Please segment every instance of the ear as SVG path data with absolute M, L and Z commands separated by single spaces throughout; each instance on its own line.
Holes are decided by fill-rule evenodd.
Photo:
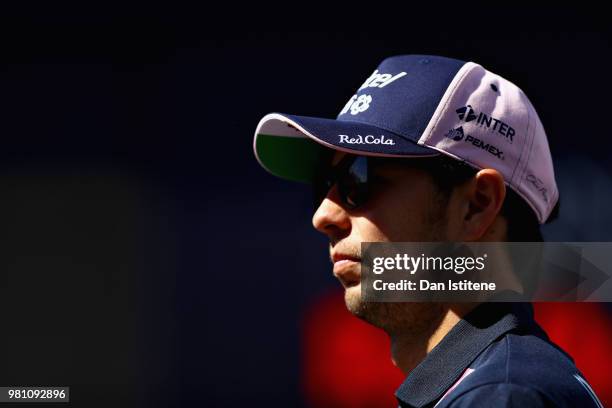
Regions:
M 499 213 L 505 198 L 506 192 L 506 188 L 503 177 L 497 170 L 488 168 L 480 170 L 466 186 L 463 192 L 464 208 L 462 221 L 463 241 L 475 241 L 479 240 L 485 236 L 493 225 Z

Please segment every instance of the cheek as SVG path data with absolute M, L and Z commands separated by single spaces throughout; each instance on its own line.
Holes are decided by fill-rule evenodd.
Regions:
M 356 242 L 386 242 L 391 240 L 385 231 L 386 229 L 384 223 L 371 217 L 364 215 L 365 216 L 356 217 L 353 221 L 352 239 Z
M 405 211 L 397 212 L 391 210 L 380 215 L 376 221 L 380 231 L 381 235 L 385 236 L 387 241 L 398 242 L 423 241 L 426 236 L 424 229 L 423 220 L 424 217 Z
M 371 211 L 364 215 L 365 221 L 362 228 L 367 231 L 369 235 L 377 237 L 376 241 L 408 242 L 413 241 L 428 241 L 430 235 L 427 215 L 429 214 L 431 203 L 428 199 L 428 191 L 424 188 L 416 192 L 414 188 L 409 190 L 398 191 L 393 195 L 388 195 L 377 200 Z
M 400 207 L 396 208 L 387 206 L 383 211 L 378 211 L 369 213 L 355 219 L 354 218 L 353 227 L 354 238 L 359 242 L 397 242 L 420 241 L 424 240 L 427 235 L 423 221 L 425 217 L 415 211 L 404 207 Z

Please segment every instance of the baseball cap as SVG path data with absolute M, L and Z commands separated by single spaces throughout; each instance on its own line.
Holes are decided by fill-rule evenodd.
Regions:
M 309 182 L 314 178 L 322 156 L 328 148 L 357 155 L 391 157 L 425 157 L 443 154 L 464 162 L 476 168 L 494 168 L 502 174 L 506 184 L 528 203 L 535 213 L 540 223 L 544 223 L 552 212 L 558 199 L 558 192 L 550 150 L 543 126 L 533 106 L 523 91 L 511 82 L 487 70 L 478 64 L 439 56 L 415 55 L 401 55 L 385 59 L 350 98 L 335 119 L 272 113 L 265 115 L 258 124 L 255 132 L 254 149 L 258 161 L 270 173 L 289 180 Z

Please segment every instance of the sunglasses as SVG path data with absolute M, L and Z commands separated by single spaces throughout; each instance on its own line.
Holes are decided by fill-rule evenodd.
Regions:
M 339 197 L 343 205 L 350 209 L 355 209 L 361 207 L 369 200 L 372 190 L 372 182 L 373 176 L 372 171 L 375 160 L 374 158 L 364 156 L 346 155 L 339 163 L 334 166 L 329 166 L 316 177 L 314 184 L 314 208 L 317 209 L 325 198 L 333 186 L 337 184 L 337 189 Z
M 388 183 L 388 177 L 384 177 L 375 170 L 382 166 L 389 166 L 422 170 L 432 175 L 438 185 L 443 182 L 447 185 L 459 184 L 472 177 L 476 171 L 473 167 L 466 163 L 441 155 L 409 159 L 401 158 L 361 156 L 346 154 L 337 165 L 331 166 L 333 151 L 328 158 L 323 157 L 324 163 L 328 163 L 316 176 L 313 184 L 314 190 L 314 207 L 316 211 L 331 189 L 336 184 L 339 198 L 345 207 L 352 210 L 362 207 L 370 200 L 378 187 Z

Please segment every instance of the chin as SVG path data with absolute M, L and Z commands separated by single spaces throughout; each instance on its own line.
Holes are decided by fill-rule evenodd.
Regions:
M 361 283 L 355 286 L 345 289 L 345 303 L 347 308 L 351 313 L 360 317 L 360 312 L 364 307 L 364 303 L 361 298 Z
M 397 303 L 385 302 L 366 302 L 361 299 L 361 284 L 345 289 L 345 303 L 347 308 L 352 314 L 368 323 L 385 331 L 390 334 L 395 332 L 410 333 L 416 334 L 433 330 L 440 322 L 444 314 L 444 308 L 442 304 L 433 302 L 418 303 L 414 302 L 401 302 Z
M 380 318 L 386 314 L 381 313 L 382 304 L 378 303 L 368 302 L 363 301 L 361 295 L 361 284 L 345 289 L 345 304 L 349 312 L 368 323 L 380 328 L 384 328 L 385 324 Z

